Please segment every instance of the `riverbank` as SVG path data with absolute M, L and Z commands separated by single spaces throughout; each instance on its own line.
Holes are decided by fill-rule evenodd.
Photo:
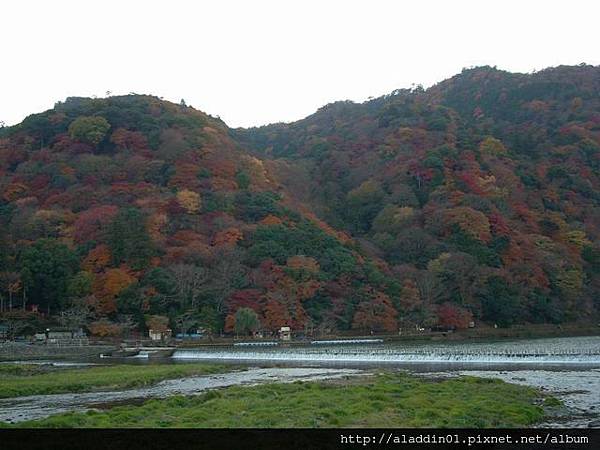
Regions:
M 241 342 L 268 342 L 275 341 L 284 346 L 302 346 L 314 340 L 330 340 L 381 339 L 385 342 L 450 342 L 525 339 L 535 339 L 559 337 L 573 337 L 600 336 L 600 325 L 566 324 L 562 325 L 542 324 L 528 324 L 526 325 L 515 325 L 509 328 L 496 328 L 488 326 L 454 331 L 429 331 L 418 332 L 413 329 L 403 330 L 397 334 L 386 334 L 364 335 L 355 333 L 349 334 L 327 335 L 316 337 L 295 338 L 290 341 L 280 341 L 271 337 L 260 339 L 245 337 L 216 337 L 190 341 L 177 342 L 177 348 L 210 347 L 226 347 Z
M 600 369 L 585 371 L 572 371 L 568 370 L 558 371 L 528 370 L 510 371 L 459 371 L 456 376 L 468 375 L 478 377 L 499 379 L 512 383 L 534 387 L 560 400 L 563 404 L 552 411 L 540 426 L 546 428 L 584 428 L 591 427 L 596 428 L 600 427 L 600 411 L 598 407 L 600 403 Z
M 0 361 L 14 361 L 48 359 L 83 358 L 96 357 L 103 353 L 108 353 L 117 349 L 118 345 L 93 345 L 71 346 L 42 345 L 38 344 L 30 344 L 15 342 L 4 342 L 0 344 Z
M 40 420 L 20 422 L 17 427 L 97 427 L 116 428 L 139 427 L 355 427 L 518 427 L 531 426 L 544 419 L 544 404 L 556 405 L 556 400 L 544 396 L 537 390 L 500 381 L 469 377 L 448 380 L 424 379 L 398 372 L 384 372 L 368 377 L 356 377 L 327 381 L 296 382 L 287 384 L 272 383 L 255 386 L 234 386 L 194 396 L 176 396 L 165 399 L 150 400 L 140 405 L 117 406 L 109 409 L 59 414 Z
M 128 365 L 92 366 L 85 368 L 63 368 L 55 370 L 41 366 L 22 364 L 0 364 L 0 398 L 5 398 L 36 395 L 83 392 L 97 390 L 107 390 L 121 388 L 131 388 L 150 385 L 162 380 L 193 376 L 227 372 L 235 370 L 235 366 L 200 363 L 180 365 Z
M 600 335 L 600 324 L 587 324 L 571 323 L 561 325 L 543 324 L 514 325 L 508 328 L 480 327 L 471 329 L 459 330 L 455 332 L 446 334 L 446 339 L 455 340 L 501 339 L 531 339 L 561 337 L 572 337 L 595 336 Z
M 416 332 L 412 329 L 403 331 L 398 334 L 379 334 L 375 335 L 345 334 L 298 338 L 288 341 L 281 341 L 271 338 L 258 339 L 246 337 L 215 337 L 189 341 L 172 342 L 171 345 L 179 349 L 221 347 L 228 347 L 241 342 L 250 342 L 257 343 L 275 340 L 280 346 L 287 347 L 304 346 L 314 340 L 326 340 L 339 341 L 361 339 L 380 339 L 387 343 L 401 342 L 414 343 L 451 343 L 524 339 L 536 339 L 558 337 L 600 336 L 600 325 L 566 324 L 562 325 L 540 324 L 529 324 L 527 325 L 518 325 L 508 328 L 495 328 L 488 326 L 456 331 Z M 0 342 L 0 361 L 24 361 L 31 360 L 95 358 L 102 354 L 108 354 L 124 346 L 131 349 L 137 349 L 144 345 L 162 349 L 168 343 L 145 341 L 93 341 L 92 345 L 74 346 L 34 345 L 24 343 L 8 342 Z

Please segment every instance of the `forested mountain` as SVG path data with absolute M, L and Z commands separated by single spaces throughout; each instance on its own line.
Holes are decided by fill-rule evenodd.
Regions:
M 319 326 L 329 328 L 372 327 L 394 330 L 398 316 L 387 292 L 394 284 L 358 252 L 350 240 L 307 212 L 301 213 L 287 206 L 280 186 L 273 182 L 263 163 L 243 150 L 229 137 L 225 124 L 182 104 L 177 105 L 146 96 L 127 96 L 104 99 L 70 98 L 46 113 L 30 116 L 19 125 L 2 131 L 0 143 L 0 191 L 2 308 L 6 317 L 39 320 L 39 315 L 14 311 L 32 305 L 67 326 L 85 325 L 96 335 L 111 335 L 134 329 L 172 327 L 179 331 L 199 327 L 215 332 L 234 330 L 236 310 L 246 308 L 237 322 L 246 322 L 246 328 L 254 328 L 257 319 L 264 330 L 275 330 L 286 324 L 298 330 Z
M 351 232 L 372 254 L 384 257 L 392 277 L 403 286 L 396 305 L 401 316 L 432 323 L 440 320 L 440 310 L 456 319 L 467 311 L 482 319 L 508 325 L 516 321 L 551 322 L 589 318 L 597 313 L 600 300 L 600 177 L 600 67 L 583 66 L 551 68 L 534 74 L 513 74 L 488 67 L 470 69 L 425 91 L 421 88 L 402 90 L 361 104 L 339 102 L 325 106 L 311 116 L 298 122 L 234 131 L 238 139 L 285 174 L 294 169 L 294 176 L 278 177 L 297 197 L 310 204 L 331 226 Z
M 169 326 L 183 332 L 200 326 L 213 332 L 246 332 L 258 327 L 271 332 L 286 324 L 298 331 L 395 331 L 401 325 L 464 327 L 473 319 L 490 323 L 589 321 L 597 318 L 600 299 L 600 67 L 583 66 L 548 69 L 534 74 L 513 74 L 486 67 L 468 70 L 429 89 L 400 90 L 365 103 L 337 102 L 298 122 L 232 130 L 222 122 L 183 104 L 178 105 L 148 96 L 134 95 L 102 99 L 70 98 L 44 113 L 30 116 L 19 125 L 0 130 L 0 321 L 54 321 L 70 327 L 86 326 L 95 335 L 111 335 Z M 46 316 L 29 312 L 33 304 Z

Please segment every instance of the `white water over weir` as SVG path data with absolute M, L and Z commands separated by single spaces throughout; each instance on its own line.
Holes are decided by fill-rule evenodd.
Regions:
M 357 342 L 349 343 L 318 341 L 320 345 L 311 345 L 295 347 L 247 348 L 237 348 L 193 349 L 179 350 L 174 353 L 173 358 L 181 360 L 232 360 L 286 362 L 377 363 L 488 363 L 511 364 L 576 364 L 600 366 L 600 337 L 586 337 L 582 338 L 562 338 L 486 343 L 434 344 L 416 344 L 371 342 L 372 346 Z

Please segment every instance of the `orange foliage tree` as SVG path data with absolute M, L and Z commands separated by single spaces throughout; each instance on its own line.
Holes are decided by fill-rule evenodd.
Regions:
M 91 323 L 88 327 L 92 335 L 100 337 L 111 337 L 120 336 L 122 329 L 120 325 L 110 321 L 106 319 L 101 319 Z
M 127 130 L 123 128 L 119 128 L 115 130 L 111 136 L 111 142 L 115 144 L 117 148 L 121 149 L 137 151 L 144 150 L 148 148 L 148 143 L 146 137 L 140 132 Z
M 97 276 L 93 284 L 94 295 L 99 299 L 97 307 L 99 314 L 109 314 L 115 312 L 117 308 L 115 299 L 121 292 L 137 280 L 133 275 L 129 273 L 128 268 L 117 268 L 109 269 L 103 274 Z
M 469 207 L 459 206 L 461 207 L 452 208 L 445 211 L 444 217 L 446 225 L 458 225 L 465 233 L 478 240 L 485 242 L 489 242 L 491 238 L 490 225 L 487 217 L 481 212 Z
M 314 274 L 318 273 L 320 269 L 319 264 L 314 258 L 301 255 L 296 255 L 288 258 L 286 264 L 288 268 L 298 271 L 310 274 Z
M 89 272 L 99 272 L 101 271 L 110 264 L 111 258 L 110 250 L 106 244 L 100 244 L 91 250 L 88 254 L 84 259 L 81 265 L 83 269 Z
M 8 202 L 13 201 L 20 197 L 23 197 L 26 193 L 28 189 L 26 185 L 22 183 L 10 183 L 5 189 L 3 193 L 3 199 Z
M 225 230 L 217 232 L 214 237 L 212 242 L 213 246 L 235 246 L 237 242 L 243 239 L 243 233 L 238 229 L 234 227 L 230 227 Z
M 198 212 L 200 208 L 201 204 L 200 195 L 196 192 L 189 190 L 185 189 L 177 192 L 177 199 L 180 205 L 185 209 L 188 214 L 194 214 Z

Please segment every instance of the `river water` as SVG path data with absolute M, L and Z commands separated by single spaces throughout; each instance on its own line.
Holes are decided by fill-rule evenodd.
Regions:
M 566 407 L 557 408 L 551 419 L 541 426 L 585 427 L 590 426 L 600 427 L 600 336 L 584 337 L 540 339 L 488 342 L 426 343 L 383 343 L 375 341 L 310 343 L 300 346 L 287 347 L 282 345 L 265 346 L 245 345 L 179 350 L 161 363 L 182 363 L 203 361 L 226 362 L 248 366 L 248 370 L 223 374 L 164 381 L 148 388 L 105 392 L 35 396 L 0 400 L 0 421 L 15 422 L 44 417 L 61 412 L 96 408 L 101 405 L 147 398 L 159 398 L 177 394 L 192 395 L 206 390 L 240 384 L 252 384 L 268 382 L 292 382 L 296 380 L 318 380 L 370 374 L 377 369 L 402 370 L 433 378 L 468 375 L 503 379 L 508 382 L 532 386 L 544 390 L 562 400 Z M 120 359 L 114 362 L 140 364 L 151 362 L 142 357 Z M 112 361 L 100 359 L 92 362 L 106 364 Z
M 547 428 L 568 427 L 600 427 L 600 369 L 580 370 L 572 370 L 565 369 L 552 371 L 546 370 L 482 371 L 459 371 L 456 375 L 466 375 L 489 378 L 498 378 L 507 382 L 537 387 L 562 400 L 565 406 L 564 408 L 558 408 L 551 418 L 538 426 Z
M 202 348 L 179 350 L 174 353 L 173 358 L 180 361 L 216 360 L 291 363 L 303 362 L 328 364 L 333 363 L 347 365 L 351 364 L 384 365 L 409 368 L 416 366 L 432 365 L 445 366 L 449 368 L 479 366 L 539 367 L 543 366 L 570 367 L 600 367 L 600 336 L 595 337 L 582 337 L 486 342 L 457 342 L 433 344 L 429 343 L 383 343 L 373 340 L 373 345 L 363 339 L 359 345 L 350 340 L 344 341 L 327 341 L 327 345 L 318 345 L 317 340 L 312 344 L 292 347 L 278 346 L 253 347 L 235 346 L 227 348 Z

